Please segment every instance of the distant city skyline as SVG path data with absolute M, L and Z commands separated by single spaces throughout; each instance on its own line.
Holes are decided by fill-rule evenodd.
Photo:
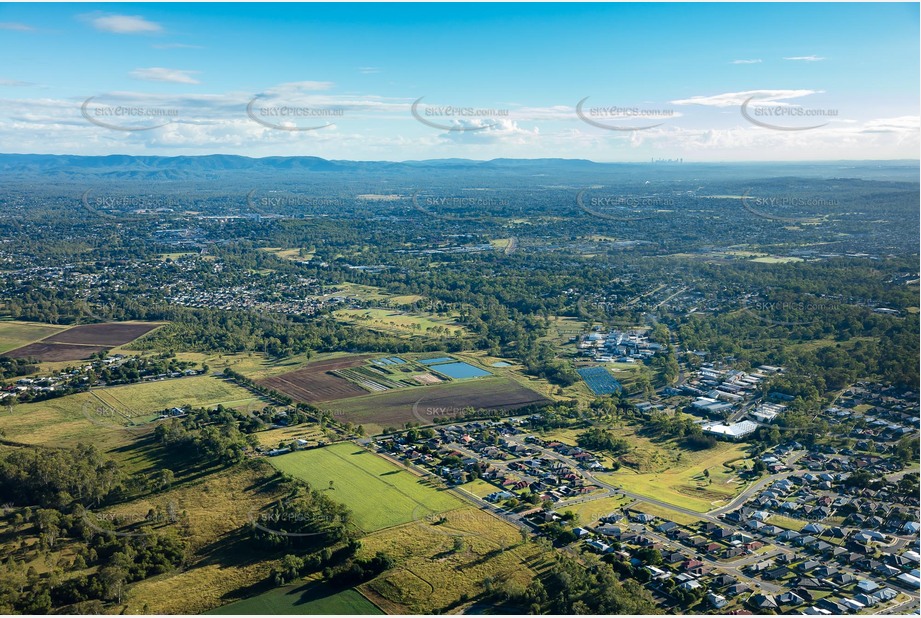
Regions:
M 919 7 L 918 3 L 738 4 L 619 4 L 0 4 L 0 52 L 7 61 L 0 69 L 0 152 L 62 154 L 306 156 L 358 160 L 406 160 L 442 158 L 581 158 L 604 162 L 695 161 L 754 161 L 918 159 L 919 147 Z

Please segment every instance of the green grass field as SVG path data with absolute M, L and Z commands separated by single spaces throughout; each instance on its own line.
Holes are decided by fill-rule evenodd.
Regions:
M 699 451 L 680 450 L 681 459 L 668 468 L 646 473 L 637 473 L 625 467 L 615 473 L 597 475 L 602 479 L 642 496 L 661 500 L 673 505 L 687 508 L 703 513 L 724 504 L 740 493 L 746 486 L 723 463 L 746 457 L 743 445 L 720 442 L 713 448 Z M 709 472 L 709 478 L 704 475 L 704 470 Z
M 29 322 L 11 321 L 0 321 L 0 353 L 5 352 L 29 344 L 70 328 L 70 326 L 63 326 Z
M 217 608 L 205 613 L 217 615 L 290 615 L 295 614 L 316 615 L 375 615 L 384 613 L 354 589 L 349 589 L 337 592 L 331 590 L 320 582 L 310 582 L 306 584 L 301 583 L 277 588 L 257 596 Z
M 673 510 L 644 502 L 640 502 L 631 508 L 636 510 L 648 514 L 683 525 L 694 525 L 702 521 L 701 519 Z
M 426 313 L 408 313 L 397 310 L 385 309 L 342 309 L 333 313 L 341 321 L 360 324 L 370 329 L 397 334 L 421 334 L 437 326 L 443 327 L 451 336 L 465 330 L 451 319 L 442 318 Z
M 465 505 L 462 501 L 451 494 L 427 484 L 425 480 L 354 444 L 340 443 L 328 447 L 297 452 L 272 458 L 268 460 L 282 472 L 303 480 L 315 488 L 328 491 L 331 498 L 349 507 L 353 512 L 356 525 L 366 533 L 424 518 L 429 515 L 449 511 Z
M 483 498 L 490 494 L 501 490 L 502 489 L 498 486 L 481 479 L 475 479 L 475 480 L 459 486 L 458 488 L 477 497 Z
M 95 390 L 40 402 L 16 405 L 10 414 L 5 408 L 0 411 L 0 429 L 8 439 L 34 444 L 71 446 L 79 442 L 96 443 L 103 449 L 115 437 L 111 434 L 123 434 L 122 438 L 114 442 L 122 442 L 132 437 L 119 429 L 149 420 L 151 414 L 166 408 L 188 404 L 198 407 L 212 406 L 221 403 L 225 405 L 259 405 L 257 400 L 246 390 L 222 379 L 210 376 L 195 376 L 185 378 L 135 384 Z
M 605 497 L 569 505 L 561 504 L 553 508 L 559 512 L 571 511 L 579 516 L 578 523 L 584 525 L 596 524 L 601 517 L 604 517 L 619 509 L 633 500 L 622 495 L 613 496 Z

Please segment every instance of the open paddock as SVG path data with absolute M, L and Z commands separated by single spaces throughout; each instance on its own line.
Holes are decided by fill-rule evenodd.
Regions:
M 326 447 L 301 451 L 269 458 L 269 462 L 282 472 L 307 482 L 312 488 L 327 492 L 330 498 L 345 505 L 352 510 L 355 524 L 363 531 L 370 532 L 462 507 L 464 503 L 451 493 L 435 487 L 424 478 L 417 476 L 389 461 L 352 443 L 339 443 Z
M 41 340 L 45 343 L 88 345 L 114 347 L 126 344 L 138 338 L 159 327 L 160 323 L 122 322 L 120 323 L 108 323 L 79 325 Z
M 67 326 L 28 322 L 5 320 L 0 322 L 0 355 L 6 355 L 6 351 L 22 347 L 67 329 Z
M 388 426 L 400 427 L 407 422 L 430 424 L 437 418 L 460 417 L 465 409 L 509 411 L 531 405 L 543 405 L 551 402 L 546 397 L 511 380 L 491 377 L 475 380 L 396 390 L 338 401 L 334 404 L 319 406 L 330 412 L 338 421 L 362 424 L 370 434 Z
M 8 351 L 5 356 L 21 359 L 33 359 L 43 362 L 54 362 L 84 360 L 88 359 L 94 354 L 112 349 L 108 346 L 55 343 L 48 343 L 41 341 Z
M 341 377 L 332 374 L 331 372 L 362 365 L 372 355 L 362 355 L 338 358 L 315 362 L 295 371 L 271 377 L 258 381 L 259 384 L 285 394 L 300 402 L 315 403 L 366 395 L 368 391 Z

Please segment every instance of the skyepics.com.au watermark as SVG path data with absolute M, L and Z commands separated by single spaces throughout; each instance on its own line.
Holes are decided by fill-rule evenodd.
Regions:
M 822 215 L 807 217 L 790 215 L 794 212 L 801 213 L 804 209 L 813 210 L 828 210 L 839 206 L 838 200 L 818 197 L 788 196 L 754 197 L 750 195 L 751 190 L 746 190 L 741 197 L 741 203 L 744 209 L 755 216 L 771 220 L 790 223 L 815 223 Z
M 169 215 L 181 209 L 181 205 L 178 197 L 165 195 L 116 195 L 99 193 L 93 189 L 87 189 L 81 196 L 81 203 L 85 210 L 95 215 L 110 218 L 148 218 L 155 215 Z
M 501 123 L 496 119 L 507 119 L 510 113 L 508 109 L 500 108 L 484 108 L 464 106 L 444 105 L 423 105 L 422 102 L 425 97 L 420 97 L 411 106 L 411 114 L 419 122 L 427 126 L 444 131 L 457 132 L 473 132 L 486 130 L 497 127 Z
M 778 131 L 801 131 L 817 129 L 829 124 L 828 118 L 834 119 L 838 117 L 840 111 L 836 109 L 828 109 L 808 108 L 796 105 L 779 104 L 771 101 L 754 101 L 755 97 L 750 97 L 741 104 L 741 114 L 749 122 L 757 126 Z M 817 124 L 816 120 L 826 120 Z
M 113 430 L 133 432 L 138 431 L 141 429 L 134 416 L 129 411 L 121 409 L 97 401 L 95 402 L 86 402 L 81 407 L 82 415 L 91 423 L 107 430 Z
M 292 510 L 275 510 L 263 512 L 254 509 L 249 512 L 248 517 L 250 522 L 255 528 L 272 535 L 293 538 L 302 538 L 328 535 L 337 528 L 347 525 L 347 519 L 340 515 L 334 514 L 325 514 Z
M 271 103 L 262 97 L 256 96 L 247 103 L 246 112 L 247 117 L 261 125 L 271 129 L 292 132 L 300 132 L 313 131 L 332 127 L 336 120 L 342 119 L 345 115 L 345 109 L 341 107 L 276 104 Z
M 140 104 L 136 105 L 106 105 L 94 101 L 95 96 L 87 99 L 81 105 L 81 115 L 87 122 L 106 129 L 129 132 L 148 131 L 166 126 L 178 120 L 179 116 L 179 110 L 175 108 L 159 107 Z
M 781 302 L 761 301 L 748 304 L 747 307 L 757 319 L 775 326 L 802 326 L 816 323 L 820 320 L 819 316 L 841 308 L 841 303 L 831 301 L 811 300 L 809 301 L 785 301 Z M 787 319 L 779 319 L 780 316 L 787 317 Z M 789 319 L 790 315 L 796 319 Z
M 654 195 L 627 195 L 595 194 L 590 193 L 588 189 L 583 189 L 576 196 L 576 203 L 579 209 L 591 216 L 601 219 L 623 222 L 637 221 L 654 218 L 659 215 L 660 211 L 673 208 L 678 204 L 673 198 Z
M 257 189 L 253 189 L 247 193 L 246 202 L 248 209 L 255 214 L 263 216 L 274 214 L 280 214 L 286 211 L 306 212 L 313 211 L 340 211 L 348 206 L 348 200 L 340 197 L 300 194 L 277 190 L 264 191 Z
M 147 527 L 159 527 L 177 523 L 181 521 L 179 514 L 168 509 L 166 512 L 153 509 L 145 513 L 93 513 L 88 509 L 84 509 L 83 520 L 86 525 L 97 533 L 119 537 L 140 537 L 149 536 L 154 533 Z M 116 528 L 129 528 L 126 530 L 120 530 Z
M 580 120 L 592 126 L 606 130 L 628 132 L 652 129 L 664 125 L 665 121 L 676 117 L 676 112 L 671 109 L 664 109 L 648 108 L 637 106 L 618 106 L 620 105 L 586 107 L 586 102 L 591 97 L 585 97 L 576 104 L 576 114 Z
M 479 418 L 498 418 L 504 415 L 501 410 L 477 409 L 469 406 L 465 407 L 442 405 L 434 403 L 425 403 L 423 398 L 413 404 L 412 411 L 413 417 L 422 424 L 427 425 L 438 422 Z
M 492 215 L 498 210 L 510 207 L 511 201 L 505 198 L 484 195 L 480 196 L 449 196 L 427 195 L 417 191 L 412 196 L 412 204 L 414 209 L 430 217 L 447 220 L 467 221 L 484 219 Z

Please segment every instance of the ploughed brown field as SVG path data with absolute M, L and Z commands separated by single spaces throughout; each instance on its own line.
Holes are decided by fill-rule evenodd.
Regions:
M 544 396 L 508 379 L 481 379 L 430 386 L 395 390 L 351 399 L 320 407 L 331 412 L 337 420 L 359 424 L 373 423 L 382 426 L 401 426 L 407 422 L 430 424 L 437 418 L 459 418 L 465 409 L 509 411 L 531 405 L 542 405 L 553 403 Z
M 371 355 L 360 355 L 315 362 L 295 371 L 260 380 L 256 383 L 292 397 L 295 401 L 309 403 L 325 402 L 368 394 L 368 391 L 349 381 L 331 374 L 330 371 L 362 365 Z
M 79 325 L 43 339 L 42 343 L 77 344 L 115 347 L 132 341 L 158 327 L 160 324 L 140 323 L 105 323 L 103 324 L 95 324 Z
M 33 359 L 45 362 L 67 361 L 88 359 L 92 354 L 109 350 L 114 347 L 128 343 L 160 326 L 159 324 L 145 323 L 103 323 L 76 326 L 38 341 L 4 353 L 4 355 L 12 358 Z
M 31 359 L 46 362 L 52 362 L 88 359 L 92 354 L 111 349 L 106 346 L 63 344 L 36 342 L 4 353 L 4 355 L 12 358 Z

